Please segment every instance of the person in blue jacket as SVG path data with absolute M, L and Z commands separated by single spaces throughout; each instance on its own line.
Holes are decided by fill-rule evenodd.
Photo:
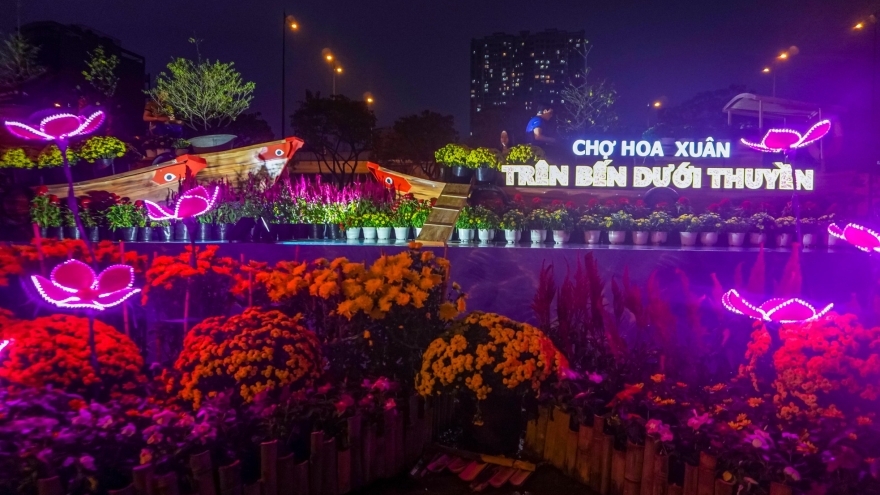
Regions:
M 530 119 L 526 127 L 526 141 L 537 146 L 543 147 L 557 143 L 556 139 L 550 136 L 548 130 L 548 123 L 553 115 L 553 107 L 547 104 L 539 104 L 537 107 L 537 115 Z

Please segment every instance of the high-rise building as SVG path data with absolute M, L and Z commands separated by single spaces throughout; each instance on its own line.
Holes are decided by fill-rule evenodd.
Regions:
M 511 112 L 516 114 L 534 111 L 534 107 L 539 103 L 564 104 L 560 92 L 568 82 L 576 82 L 585 66 L 585 31 L 569 32 L 551 29 L 542 32 L 532 33 L 525 31 L 518 34 L 497 33 L 481 39 L 473 39 L 471 43 L 471 68 L 470 119 L 472 136 L 480 131 L 480 113 L 489 112 Z

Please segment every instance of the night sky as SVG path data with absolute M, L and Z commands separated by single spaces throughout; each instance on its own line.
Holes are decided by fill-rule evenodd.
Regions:
M 331 48 L 346 71 L 338 78 L 338 91 L 355 99 L 372 91 L 380 125 L 390 125 L 396 117 L 427 109 L 454 114 L 459 130 L 468 130 L 469 40 L 496 32 L 546 29 L 583 30 L 594 47 L 588 61 L 598 75 L 610 79 L 621 93 L 618 109 L 625 124 L 637 126 L 646 122 L 649 102 L 659 99 L 673 105 L 701 91 L 719 89 L 735 82 L 769 95 L 772 81 L 759 71 L 790 45 L 798 46 L 801 53 L 785 64 L 777 82 L 777 96 L 842 105 L 859 112 L 869 107 L 872 42 L 871 31 L 856 34 L 850 29 L 858 19 L 880 9 L 880 1 L 863 0 L 635 1 L 492 1 L 441 0 L 432 2 L 388 0 L 374 1 L 326 0 L 304 2 L 220 0 L 127 1 L 111 0 L 20 0 L 21 23 L 46 19 L 89 26 L 121 40 L 123 47 L 146 56 L 148 70 L 154 77 L 173 56 L 195 57 L 195 48 L 186 41 L 193 35 L 201 39 L 203 56 L 234 61 L 246 79 L 256 81 L 256 98 L 251 110 L 260 111 L 278 131 L 280 104 L 280 47 L 283 9 L 297 17 L 302 29 L 288 35 L 288 114 L 307 89 L 330 93 L 330 69 L 321 56 L 322 48 Z M 15 14 L 0 17 L 0 29 L 6 32 L 15 27 Z M 4 0 L 6 14 L 14 12 L 16 0 Z

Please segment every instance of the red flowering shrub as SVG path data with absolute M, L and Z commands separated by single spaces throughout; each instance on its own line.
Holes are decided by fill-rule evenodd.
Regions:
M 147 380 L 141 373 L 143 360 L 135 344 L 125 335 L 97 320 L 94 324 L 99 369 L 97 375 L 91 365 L 88 341 L 89 325 L 86 318 L 58 314 L 31 320 L 21 321 L 2 329 L 1 338 L 15 340 L 4 353 L 5 357 L 0 364 L 0 377 L 18 385 L 29 387 L 40 387 L 51 385 L 73 393 L 88 393 L 94 384 L 98 384 L 102 392 L 119 392 L 132 391 Z
M 276 310 L 264 311 L 257 308 L 248 308 L 243 314 L 230 317 L 216 317 L 207 319 L 190 330 L 184 339 L 184 347 L 174 367 L 181 374 L 178 396 L 193 403 L 197 409 L 205 398 L 215 397 L 218 393 L 231 389 L 237 390 L 245 402 L 251 402 L 259 392 L 288 386 L 297 387 L 310 385 L 313 379 L 320 377 L 323 363 L 319 342 L 315 334 L 300 325 L 298 316 L 291 318 Z

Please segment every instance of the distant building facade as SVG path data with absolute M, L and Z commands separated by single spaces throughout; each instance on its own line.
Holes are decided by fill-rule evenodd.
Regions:
M 519 114 L 534 113 L 535 106 L 540 103 L 562 104 L 560 92 L 568 82 L 576 82 L 585 66 L 584 53 L 585 42 L 584 31 L 569 32 L 552 29 L 532 34 L 526 31 L 515 34 L 498 33 L 471 41 L 470 122 L 472 135 L 482 133 L 480 127 L 498 119 L 481 118 L 485 112 L 497 114 Z
M 142 117 L 145 100 L 144 90 L 148 84 L 144 57 L 123 48 L 120 41 L 96 30 L 80 25 L 65 25 L 51 21 L 42 21 L 23 25 L 20 32 L 34 45 L 39 47 L 38 62 L 47 69 L 47 73 L 34 82 L 28 89 L 28 106 L 42 108 L 58 106 L 76 111 L 80 97 L 85 97 L 91 105 L 97 104 L 100 99 L 81 73 L 87 69 L 86 62 L 89 52 L 102 45 L 108 56 L 115 55 L 120 59 L 115 72 L 119 79 L 113 100 L 112 119 L 113 134 L 126 137 L 141 134 L 145 129 Z

